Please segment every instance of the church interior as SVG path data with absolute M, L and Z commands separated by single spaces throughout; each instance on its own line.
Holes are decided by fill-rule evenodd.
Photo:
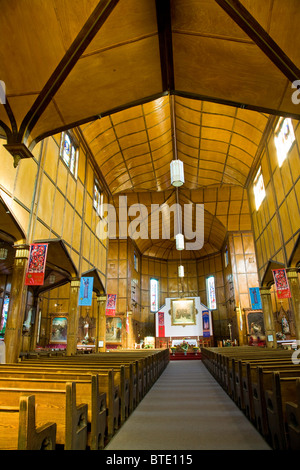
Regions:
M 170 367 L 194 361 L 194 367 L 203 366 L 273 449 L 300 450 L 300 369 L 296 354 L 300 339 L 300 294 L 299 287 L 300 245 L 300 10 L 296 0 L 65 0 L 5 0 L 1 2 L 0 28 L 0 411 L 0 450 L 6 447 L 7 420 L 11 418 L 12 449 L 56 448 L 73 449 L 103 449 Z M 255 409 L 254 374 L 269 372 L 264 391 L 280 390 L 280 404 L 271 416 L 264 395 Z M 65 424 L 48 416 L 45 403 L 52 400 L 65 410 L 66 402 L 73 411 Z M 251 377 L 247 390 L 238 385 L 245 376 Z M 54 397 L 40 393 L 43 380 Z M 80 419 L 80 432 L 75 433 L 73 421 Z M 33 424 L 24 426 L 25 417 L 34 416 Z M 93 421 L 93 405 L 102 410 Z M 83 404 L 77 407 L 76 394 Z

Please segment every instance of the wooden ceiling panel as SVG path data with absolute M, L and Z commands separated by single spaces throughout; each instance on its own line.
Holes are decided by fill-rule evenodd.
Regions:
M 83 57 L 75 66 L 56 94 L 56 101 L 66 123 L 76 122 L 80 120 L 102 114 L 109 110 L 137 101 L 146 96 L 151 96 L 161 92 L 161 80 L 160 61 L 157 37 L 150 37 L 135 43 L 128 44 Z M 135 76 L 135 86 L 128 87 L 132 80 Z
M 68 128 L 78 126 L 98 166 L 100 180 L 105 181 L 110 196 L 131 195 L 130 201 L 167 203 L 176 202 L 175 193 L 170 180 L 170 163 L 175 157 L 184 161 L 185 183 L 178 191 L 180 204 L 202 202 L 207 205 L 205 216 L 205 246 L 196 253 L 185 253 L 186 257 L 197 257 L 220 250 L 227 230 L 249 229 L 249 210 L 245 189 L 251 176 L 271 114 L 292 114 L 294 118 L 300 117 L 299 106 L 292 103 L 291 77 L 299 77 L 300 52 L 298 45 L 300 38 L 298 0 L 239 0 L 171 0 L 167 2 L 148 0 L 40 0 L 29 7 L 29 0 L 12 0 L 1 4 L 0 32 L 0 79 L 6 83 L 8 104 L 0 109 L 1 124 L 10 142 L 24 144 L 32 151 L 39 140 Z M 149 240 L 140 241 L 141 252 L 164 258 L 177 257 L 174 240 Z
M 137 3 L 136 0 L 120 0 L 111 14 L 104 24 L 99 32 L 86 50 L 86 55 L 93 54 L 99 50 L 108 49 L 119 45 L 137 41 L 143 38 L 157 35 L 157 25 L 155 4 L 155 0 L 139 0 Z
M 175 89 L 205 97 L 213 97 L 217 99 L 223 97 L 230 101 L 240 103 L 251 103 L 259 107 L 278 109 L 282 95 L 286 86 L 287 80 L 266 56 L 253 44 L 238 43 L 221 39 L 201 37 L 190 35 L 181 35 L 173 34 Z

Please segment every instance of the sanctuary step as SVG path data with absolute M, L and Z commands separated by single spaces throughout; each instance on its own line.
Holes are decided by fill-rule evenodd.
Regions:
M 170 353 L 170 361 L 181 360 L 201 360 L 201 353 L 199 352 L 196 354 L 192 352 L 191 353 L 187 352 L 185 356 L 184 352 L 177 352 L 173 355 L 174 354 Z

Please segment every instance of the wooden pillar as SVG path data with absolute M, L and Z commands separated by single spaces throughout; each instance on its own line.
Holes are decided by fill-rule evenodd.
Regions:
M 34 320 L 34 324 L 33 324 L 31 329 L 30 344 L 30 350 L 33 351 L 35 350 L 37 342 L 38 331 L 39 317 L 39 313 L 40 301 L 41 301 L 39 297 L 35 297 L 34 300 L 34 309 L 35 313 Z
M 245 320 L 245 314 L 243 309 L 243 312 L 240 306 L 239 306 L 237 307 L 236 308 L 236 313 L 238 332 L 238 337 L 239 345 L 242 346 L 247 344 L 247 338 Z
M 68 322 L 67 335 L 67 343 L 66 354 L 67 356 L 76 355 L 77 351 L 78 328 L 79 322 L 79 310 L 78 301 L 80 286 L 80 279 L 71 279 L 69 306 Z
M 19 245 L 15 245 L 16 251 L 13 270 L 12 279 L 10 300 L 5 335 L 6 359 L 6 363 L 17 363 L 20 354 L 22 341 L 22 330 L 26 306 L 27 290 L 27 286 L 25 286 L 25 279 L 27 264 L 29 253 L 29 249 L 28 245 L 21 244 Z
M 105 314 L 106 302 L 106 296 L 97 296 L 97 310 L 98 308 L 97 322 L 96 341 L 95 348 L 96 352 L 105 352 L 106 350 L 106 318 Z M 101 346 L 99 346 L 99 342 L 101 342 Z
M 126 321 L 128 325 L 125 331 L 126 331 L 126 345 L 127 349 L 132 349 L 133 347 L 133 336 L 132 317 L 132 311 L 128 311 Z
M 289 283 L 291 294 L 291 299 L 294 315 L 296 334 L 296 340 L 300 340 L 300 292 L 299 285 L 298 272 L 297 268 L 288 268 L 287 271 L 287 275 Z
M 272 307 L 270 287 L 260 287 L 260 292 L 261 296 L 263 313 L 264 317 L 264 321 L 266 340 L 267 347 L 273 348 L 277 348 L 276 331 L 275 332 L 273 313 Z

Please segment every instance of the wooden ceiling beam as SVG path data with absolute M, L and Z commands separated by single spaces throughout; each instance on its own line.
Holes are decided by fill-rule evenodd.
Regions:
M 273 63 L 286 77 L 291 82 L 293 82 L 300 79 L 300 71 L 279 46 L 240 2 L 239 0 L 215 0 L 216 2 L 233 20 L 254 42 L 266 55 Z
M 83 27 L 59 64 L 52 74 L 48 81 L 22 122 L 19 132 L 19 140 L 25 143 L 32 130 L 47 107 L 76 64 L 81 56 L 98 32 L 117 4 L 119 0 L 101 0 Z
M 162 87 L 164 91 L 172 92 L 175 87 L 174 77 L 173 56 L 172 38 L 171 21 L 171 17 L 170 0 L 156 0 L 156 5 L 157 21 L 159 38 L 160 58 L 161 63 L 162 83 Z

